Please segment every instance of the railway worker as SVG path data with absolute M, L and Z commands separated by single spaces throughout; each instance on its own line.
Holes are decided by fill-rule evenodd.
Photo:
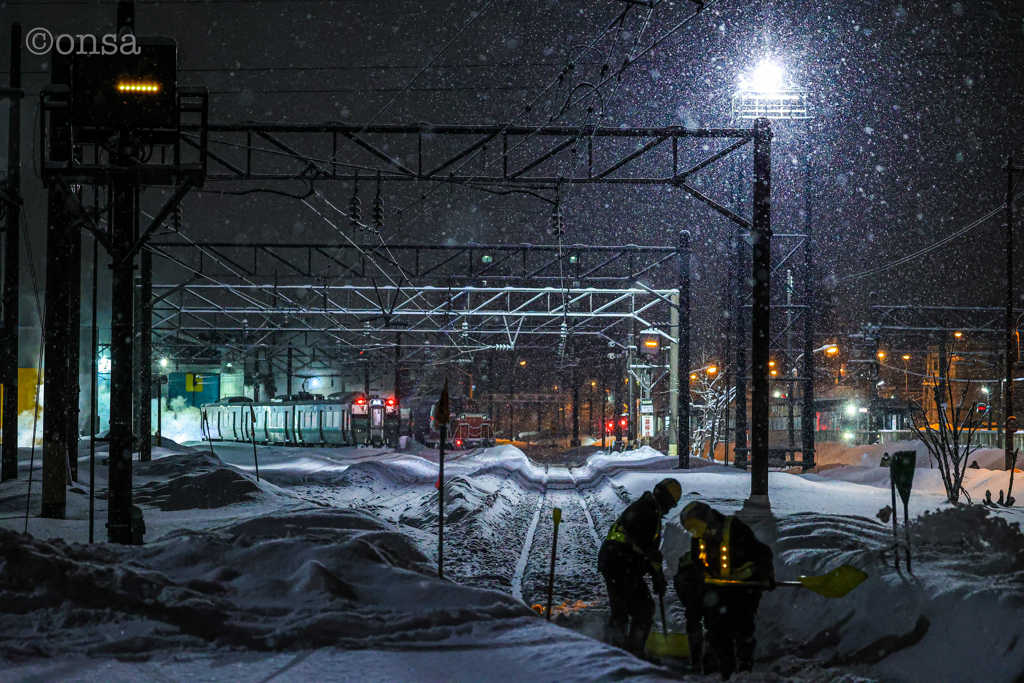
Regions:
M 650 574 L 656 594 L 664 595 L 666 583 L 662 569 L 662 554 L 660 550 L 662 518 L 679 502 L 682 486 L 674 479 L 665 479 L 626 508 L 618 520 L 611 528 L 599 552 L 598 569 L 605 578 L 609 600 L 610 614 L 605 641 L 643 657 L 647 638 L 653 624 L 655 605 L 645 579 Z
M 774 583 L 773 553 L 769 547 L 758 540 L 750 527 L 734 516 L 724 516 L 705 503 L 696 501 L 686 504 L 680 516 L 682 525 L 692 536 L 691 551 L 682 557 L 675 585 L 686 610 L 687 632 L 699 629 L 695 613 L 691 618 L 691 610 L 700 605 L 700 617 L 707 632 L 707 641 L 718 662 L 723 680 L 727 680 L 736 671 L 750 671 L 753 665 L 755 646 L 755 617 L 764 588 L 757 585 L 738 585 L 718 584 L 713 581 L 734 581 L 771 587 Z M 683 564 L 688 559 L 691 565 Z

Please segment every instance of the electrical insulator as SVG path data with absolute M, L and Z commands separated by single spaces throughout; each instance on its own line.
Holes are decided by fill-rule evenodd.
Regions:
M 173 211 L 173 224 L 175 231 L 180 231 L 182 227 L 182 216 L 181 207 L 180 203 L 174 206 Z
M 362 231 L 362 226 L 360 220 L 361 216 L 360 203 L 358 196 L 358 179 L 354 181 L 353 190 L 353 195 L 349 205 L 350 227 L 353 232 L 358 232 Z
M 565 234 L 563 217 L 560 205 L 556 204 L 553 210 L 551 219 L 552 223 L 552 234 L 557 237 Z
M 384 219 L 384 203 L 378 187 L 378 191 L 372 203 L 372 219 L 375 231 L 379 233 L 382 231 Z

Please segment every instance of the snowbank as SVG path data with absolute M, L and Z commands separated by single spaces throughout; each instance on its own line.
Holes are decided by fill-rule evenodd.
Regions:
M 433 567 L 409 539 L 375 516 L 353 511 L 314 511 L 298 514 L 263 516 L 204 532 L 183 530 L 141 548 L 64 544 L 0 529 L 0 632 L 0 653 L 8 673 L 22 679 L 47 673 L 64 681 L 112 680 L 149 678 L 158 670 L 171 680 L 192 680 L 219 670 L 219 680 L 270 680 L 283 670 L 280 662 L 259 666 L 273 657 L 252 658 L 238 652 L 297 652 L 293 664 L 303 661 L 316 649 L 335 663 L 334 668 L 308 671 L 302 680 L 401 681 L 444 680 L 473 681 L 522 681 L 665 680 L 657 669 L 619 651 L 539 620 L 523 603 L 502 592 L 466 587 L 436 578 Z M 109 658 L 101 668 L 91 663 L 97 658 Z M 157 660 L 141 664 L 131 659 Z
M 853 446 L 835 443 L 822 443 L 816 451 L 815 459 L 817 465 L 839 464 L 866 467 L 878 467 L 885 452 L 891 454 L 897 451 L 915 451 L 917 455 L 916 464 L 918 468 L 936 468 L 936 463 L 925 445 L 919 439 L 889 443 Z M 969 463 L 976 463 L 981 469 L 998 470 L 1005 470 L 1003 449 L 981 448 L 969 455 Z
M 774 658 L 777 671 L 812 660 L 825 667 L 853 668 L 873 677 L 922 683 L 934 681 L 1017 681 L 1024 670 L 1024 650 L 1016 646 L 1024 634 L 1024 623 L 1018 618 L 1024 603 L 1024 539 L 1018 527 L 976 505 L 925 514 L 912 525 L 914 574 L 892 569 L 891 529 L 874 519 L 808 513 L 766 520 L 756 525 L 757 532 L 773 544 L 780 579 L 791 579 L 800 574 L 821 574 L 847 562 L 868 571 L 869 579 L 844 599 L 828 600 L 804 589 L 781 588 L 764 595 L 758 623 L 759 651 Z

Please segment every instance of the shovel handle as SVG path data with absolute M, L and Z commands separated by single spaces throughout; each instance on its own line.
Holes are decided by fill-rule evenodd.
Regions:
M 770 590 L 776 587 L 803 587 L 802 583 L 798 581 L 777 581 L 773 584 L 769 582 L 746 581 L 734 580 L 714 579 L 707 576 L 704 583 L 715 585 L 750 587 L 755 587 Z

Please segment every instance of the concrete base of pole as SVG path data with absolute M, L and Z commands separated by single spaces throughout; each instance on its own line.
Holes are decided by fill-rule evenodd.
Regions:
M 771 507 L 768 495 L 750 495 L 744 502 L 742 509 L 742 513 L 750 516 L 763 515 L 771 515 Z

